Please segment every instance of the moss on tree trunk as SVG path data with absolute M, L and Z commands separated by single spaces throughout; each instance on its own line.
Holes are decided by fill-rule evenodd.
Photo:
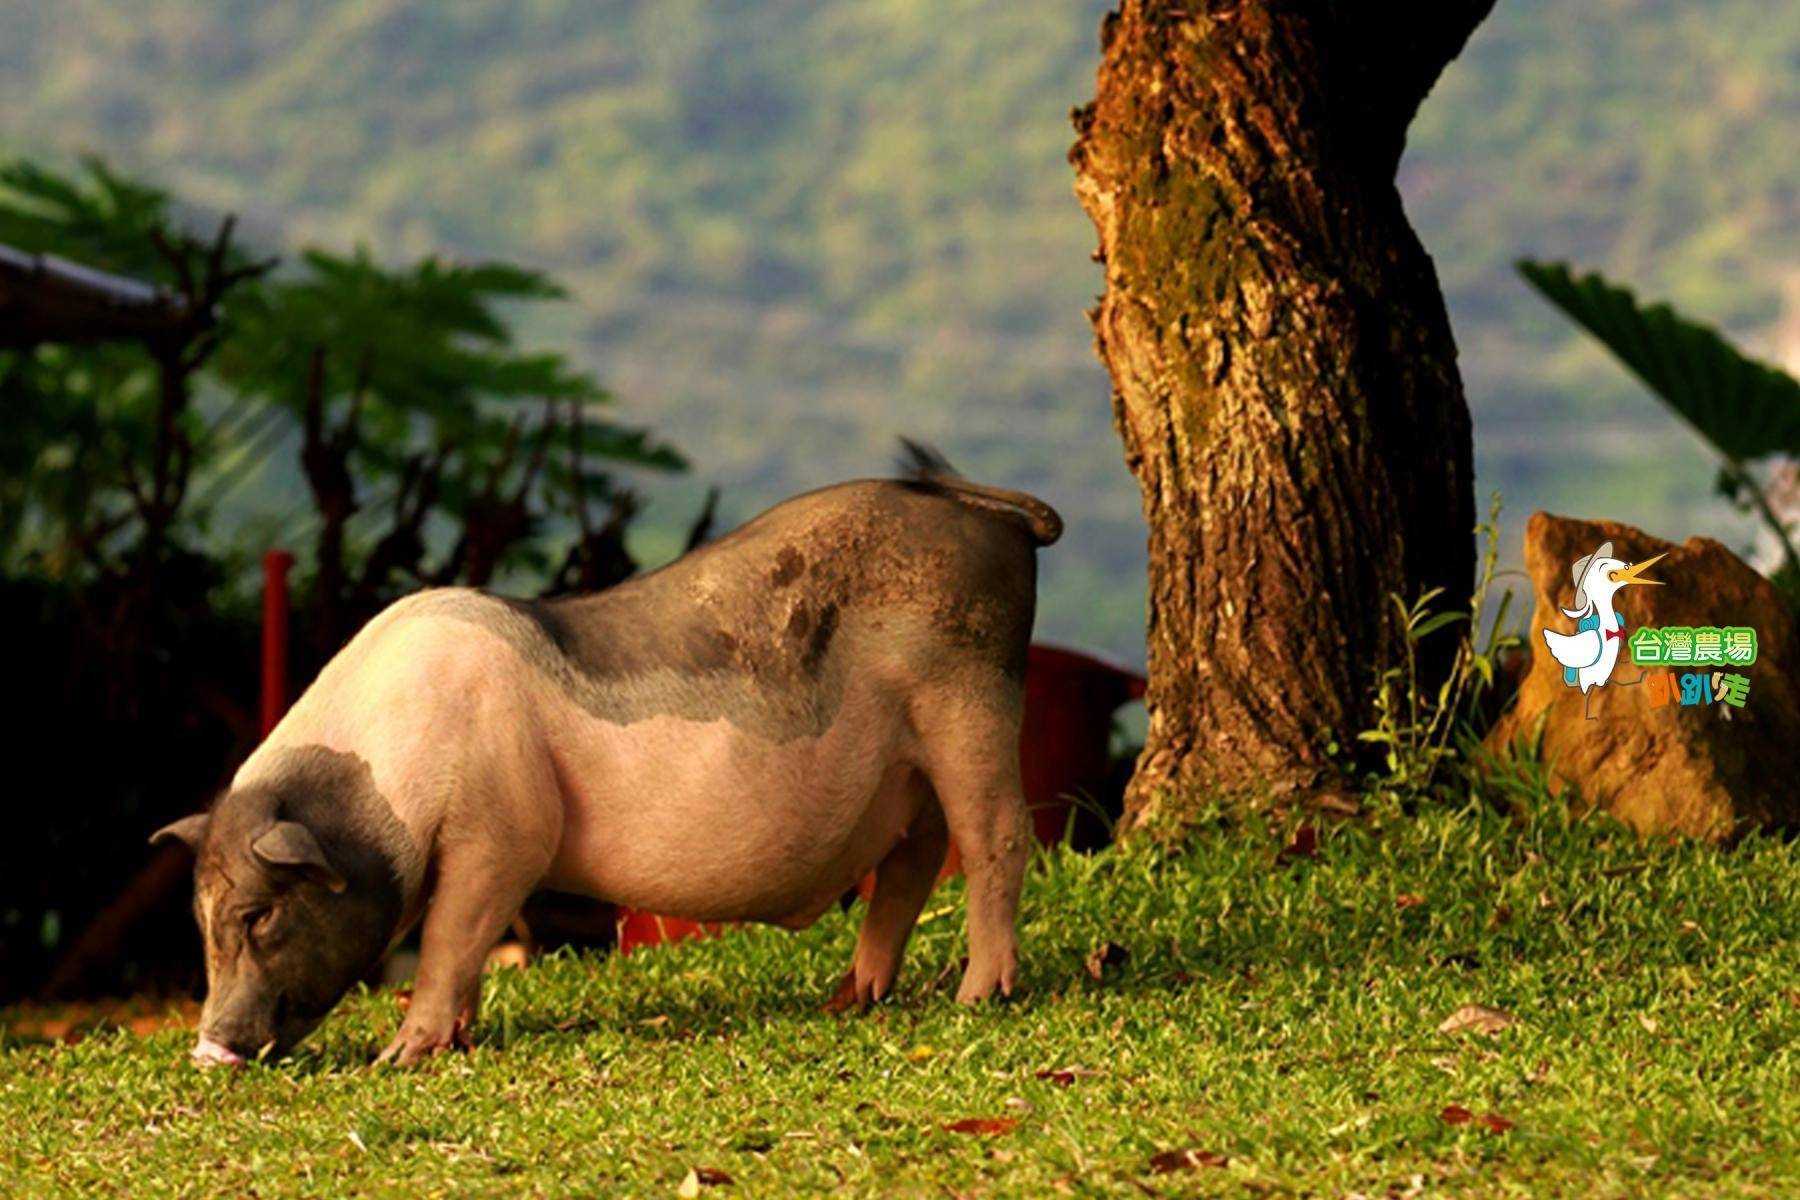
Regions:
M 1128 824 L 1162 808 L 1177 818 L 1206 795 L 1324 801 L 1342 798 L 1350 784 L 1329 743 L 1348 749 L 1372 720 L 1369 695 L 1376 670 L 1396 657 L 1402 632 L 1390 597 L 1443 586 L 1446 606 L 1459 606 L 1471 591 L 1474 521 L 1470 423 L 1442 298 L 1431 262 L 1406 220 L 1394 179 L 1409 122 L 1442 69 L 1458 52 L 1493 0 L 1398 0 L 1394 4 L 1128 1 L 1105 21 L 1096 100 L 1075 112 L 1077 196 L 1097 226 L 1107 290 L 1092 314 L 1098 352 L 1112 375 L 1115 424 L 1140 487 L 1149 529 L 1149 736 L 1127 799 Z

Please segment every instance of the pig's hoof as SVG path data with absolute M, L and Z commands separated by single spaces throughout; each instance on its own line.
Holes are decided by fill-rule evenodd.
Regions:
M 993 985 L 972 988 L 965 984 L 957 993 L 956 1000 L 959 1005 L 973 1008 L 995 999 L 997 991 L 1001 998 L 1010 997 L 1010 989 L 1000 989 Z
M 866 1011 L 870 1005 L 880 1001 L 888 989 L 879 980 L 860 976 L 854 969 L 846 975 L 831 999 L 824 1005 L 824 1011 L 829 1014 L 852 1012 L 860 1013 Z
M 1004 997 L 1011 997 L 1015 980 L 1016 966 L 1010 963 L 996 970 L 978 971 L 972 967 L 965 974 L 956 996 L 958 1003 L 967 1006 L 977 1005 L 992 998 L 997 991 Z
M 393 1063 L 399 1066 L 411 1066 L 425 1059 L 452 1049 L 468 1050 L 472 1045 L 465 1020 L 459 1019 L 442 1031 L 404 1024 L 395 1038 L 376 1059 L 377 1064 Z
M 869 997 L 865 989 L 859 987 L 856 975 L 853 970 L 843 980 L 834 994 L 824 1007 L 824 1011 L 829 1014 L 841 1014 L 847 1012 L 863 1012 L 869 1004 Z

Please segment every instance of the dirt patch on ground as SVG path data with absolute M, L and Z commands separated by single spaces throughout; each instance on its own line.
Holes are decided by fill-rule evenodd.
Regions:
M 200 1005 L 197 1001 L 160 996 L 49 1004 L 25 1004 L 0 1010 L 0 1028 L 10 1037 L 25 1040 L 74 1044 L 95 1033 L 124 1028 L 140 1035 L 171 1028 L 194 1028 L 199 1021 Z

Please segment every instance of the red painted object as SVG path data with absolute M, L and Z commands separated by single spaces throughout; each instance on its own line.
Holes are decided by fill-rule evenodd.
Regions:
M 264 585 L 262 623 L 262 661 L 260 725 L 262 735 L 266 737 L 280 720 L 288 705 L 289 598 L 287 576 L 295 561 L 293 554 L 274 548 L 264 555 Z
M 1143 698 L 1147 681 L 1135 671 L 1080 652 L 1036 643 L 1029 648 L 1022 733 L 1021 764 L 1024 790 L 1039 843 L 1050 845 L 1060 842 L 1067 833 L 1072 806 L 1066 797 L 1080 792 L 1097 798 L 1106 788 L 1111 772 L 1110 745 L 1113 716 L 1126 702 Z
M 627 954 L 637 948 L 684 940 L 717 936 L 727 928 L 727 924 L 714 922 L 698 922 L 680 918 L 668 917 L 627 909 L 619 909 L 618 914 L 617 947 L 620 953 Z
M 1021 760 L 1023 787 L 1037 840 L 1047 846 L 1062 841 L 1069 828 L 1073 806 L 1067 798 L 1071 794 L 1101 795 L 1111 775 L 1110 742 L 1113 715 L 1120 706 L 1144 695 L 1145 679 L 1132 670 L 1077 651 L 1035 643 L 1029 648 L 1021 739 Z M 690 937 L 716 935 L 724 927 L 620 909 L 618 945 L 621 951 Z M 942 875 L 946 877 L 959 870 L 959 855 L 952 844 Z M 873 887 L 872 874 L 860 883 L 859 890 L 866 900 Z

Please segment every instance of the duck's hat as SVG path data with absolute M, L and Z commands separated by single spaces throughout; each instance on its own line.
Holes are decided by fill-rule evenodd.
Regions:
M 1572 569 L 1572 577 L 1575 588 L 1575 609 L 1585 609 L 1590 602 L 1587 592 L 1587 576 L 1592 566 L 1598 559 L 1613 558 L 1613 544 L 1609 541 L 1601 544 L 1594 552 L 1574 562 Z

